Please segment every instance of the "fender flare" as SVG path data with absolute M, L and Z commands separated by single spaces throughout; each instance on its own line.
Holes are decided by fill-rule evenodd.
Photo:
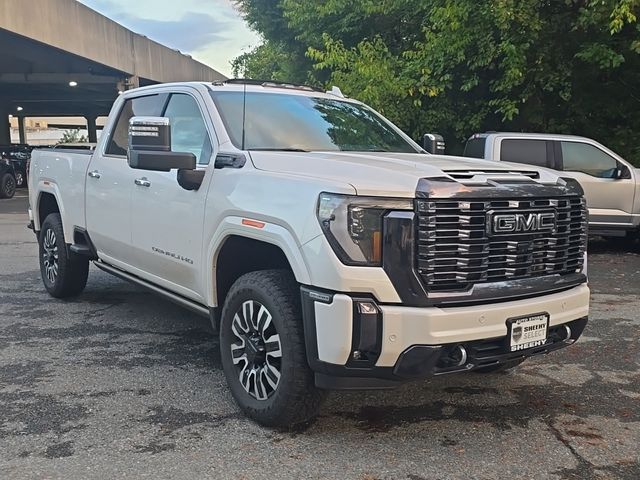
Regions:
M 73 230 L 70 231 L 64 220 L 66 217 L 66 212 L 64 204 L 63 204 L 58 185 L 54 182 L 50 180 L 39 180 L 36 191 L 36 202 L 33 208 L 33 218 L 35 231 L 41 231 L 40 212 L 40 203 L 43 194 L 52 194 L 55 200 L 62 219 L 63 229 L 66 243 L 70 243 L 67 239 L 73 239 Z
M 206 287 L 206 299 L 208 306 L 217 307 L 216 267 L 219 253 L 227 238 L 234 235 L 248 238 L 272 244 L 280 248 L 287 258 L 297 282 L 304 284 L 310 284 L 310 274 L 301 252 L 299 246 L 292 233 L 286 228 L 280 225 L 261 220 L 252 220 L 248 222 L 246 218 L 235 216 L 228 216 L 219 225 L 207 247 L 206 254 L 206 264 L 207 268 L 203 269 L 205 277 L 202 282 Z

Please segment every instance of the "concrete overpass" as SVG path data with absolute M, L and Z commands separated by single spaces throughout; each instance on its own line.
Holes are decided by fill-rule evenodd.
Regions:
M 225 78 L 222 74 L 190 57 L 133 32 L 74 0 L 0 0 L 0 144 L 10 144 L 8 115 L 18 116 L 22 126 L 24 117 L 41 116 L 82 116 L 87 118 L 90 141 L 95 141 L 96 135 L 95 118 L 107 114 L 119 91 L 156 83 L 176 81 L 213 81 Z

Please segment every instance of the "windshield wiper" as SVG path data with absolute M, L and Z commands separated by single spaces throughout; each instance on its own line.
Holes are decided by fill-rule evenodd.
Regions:
M 307 150 L 298 148 L 250 148 L 249 151 L 276 151 L 297 152 L 308 152 L 311 150 Z

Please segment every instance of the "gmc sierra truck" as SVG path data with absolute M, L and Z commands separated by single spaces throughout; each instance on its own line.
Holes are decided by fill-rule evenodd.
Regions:
M 534 355 L 547 353 L 577 341 L 587 322 L 589 299 L 585 259 L 587 209 L 578 183 L 547 170 L 506 163 L 430 155 L 386 119 L 362 103 L 342 96 L 337 88 L 327 93 L 303 86 L 245 81 L 168 84 L 129 90 L 117 98 L 96 150 L 35 150 L 29 180 L 31 226 L 39 238 L 40 267 L 45 288 L 55 298 L 79 295 L 85 287 L 90 262 L 100 269 L 147 288 L 210 319 L 217 330 L 224 373 L 237 404 L 248 416 L 267 426 L 288 426 L 310 420 L 318 412 L 323 390 L 389 388 L 406 381 L 455 372 L 506 370 Z
M 583 188 L 589 213 L 589 233 L 607 238 L 626 238 L 632 241 L 640 238 L 640 170 L 612 151 L 594 140 L 585 137 L 565 135 L 526 133 L 491 132 L 482 134 L 475 134 L 469 138 L 465 146 L 464 156 L 496 161 L 505 161 L 550 168 L 558 171 L 561 176 L 577 180 Z

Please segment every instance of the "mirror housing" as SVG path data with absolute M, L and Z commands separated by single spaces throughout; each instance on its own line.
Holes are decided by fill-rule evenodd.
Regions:
M 127 152 L 128 163 L 130 167 L 136 169 L 167 172 L 173 169 L 196 170 L 196 156 L 190 153 L 171 152 L 171 132 L 169 119 L 162 117 L 132 117 L 129 122 L 129 144 Z
M 628 167 L 625 165 L 618 163 L 618 167 L 616 168 L 615 175 L 614 179 L 630 179 L 631 177 L 631 173 Z
M 445 155 L 445 142 L 443 137 L 438 134 L 434 134 L 428 133 L 423 135 L 422 144 L 423 147 L 428 153 L 438 155 Z

